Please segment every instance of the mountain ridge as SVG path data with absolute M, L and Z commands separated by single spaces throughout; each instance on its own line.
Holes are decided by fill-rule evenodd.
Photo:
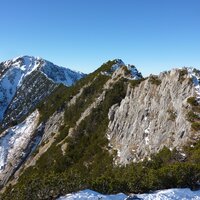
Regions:
M 12 186 L 5 191 L 3 198 L 8 199 L 13 195 L 21 199 L 55 199 L 62 195 L 88 188 L 104 193 L 122 192 L 127 193 L 139 193 L 152 190 L 176 187 L 188 187 L 193 188 L 198 187 L 200 167 L 198 163 L 199 158 L 200 114 L 200 106 L 198 98 L 199 86 L 199 70 L 184 68 L 160 73 L 159 76 L 152 75 L 144 78 L 133 65 L 125 65 L 119 58 L 105 63 L 97 70 L 76 82 L 73 86 L 67 88 L 61 85 L 56 88 L 48 98 L 44 98 L 36 108 L 39 113 L 39 119 L 34 134 L 35 138 L 40 136 L 40 142 L 13 176 Z M 134 161 L 136 155 L 139 159 Z M 183 128 L 185 132 L 182 134 Z

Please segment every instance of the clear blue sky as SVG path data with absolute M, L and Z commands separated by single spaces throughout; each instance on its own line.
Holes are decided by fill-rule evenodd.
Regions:
M 174 67 L 189 66 L 200 67 L 200 0 L 0 0 L 0 61 L 6 60 L 21 55 L 27 55 L 40 56 L 57 64 L 88 73 L 99 67 L 102 63 L 110 59 L 120 58 L 126 63 L 134 64 L 145 75 L 151 73 L 158 73 L 164 70 L 168 70 Z

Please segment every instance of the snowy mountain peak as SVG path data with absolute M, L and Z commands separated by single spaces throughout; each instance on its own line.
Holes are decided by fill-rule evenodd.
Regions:
M 35 62 L 38 61 L 42 60 L 41 58 L 37 57 L 30 56 L 24 55 L 26 56 L 22 56 L 16 57 L 10 60 L 3 62 L 5 66 L 12 67 L 12 66 L 16 66 L 20 67 L 25 66 L 28 68 L 30 65 L 31 64 L 37 63 Z
M 120 59 L 114 59 L 115 63 L 121 65 L 125 65 L 123 61 Z
M 125 63 L 120 59 L 116 59 L 114 60 L 113 60 L 115 64 L 113 66 L 112 64 L 111 70 L 114 71 L 123 66 L 125 66 Z
M 128 64 L 127 67 L 127 68 L 130 72 L 132 77 L 136 78 L 134 79 L 138 79 L 142 78 L 142 76 L 141 71 L 140 73 L 134 65 L 132 65 Z
M 0 121 L 2 121 L 5 112 L 15 95 L 17 91 L 22 85 L 24 81 L 27 76 L 32 74 L 32 72 L 37 71 L 38 71 L 44 75 L 53 83 L 58 84 L 62 83 L 66 86 L 70 86 L 74 84 L 76 81 L 85 76 L 85 74 L 73 71 L 69 69 L 62 67 L 57 66 L 50 62 L 38 57 L 28 56 L 21 56 L 10 60 L 0 63 Z
M 43 59 L 30 56 L 22 56 L 0 63 L 0 77 L 7 76 L 14 71 L 21 74 L 21 78 L 18 83 L 19 87 L 20 86 L 24 78 L 35 70 L 42 66 L 43 63 L 44 65 L 44 61 Z
M 80 72 L 76 72 L 64 67 L 58 66 L 48 61 L 43 59 L 40 57 L 29 56 L 25 55 L 25 56 L 16 57 L 16 58 L 0 63 L 0 76 L 4 74 L 7 70 L 11 70 L 15 69 L 16 70 L 20 70 L 22 74 L 21 81 L 20 79 L 19 85 L 21 85 L 21 83 L 26 76 L 30 74 L 35 70 L 39 70 L 46 75 L 46 77 L 50 79 L 54 82 L 59 84 L 60 83 L 61 83 L 67 86 L 71 86 L 74 82 L 86 75 Z

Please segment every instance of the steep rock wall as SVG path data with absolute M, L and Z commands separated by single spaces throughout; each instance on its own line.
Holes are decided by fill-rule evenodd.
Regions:
M 110 142 L 111 148 L 116 149 L 117 153 L 116 162 L 121 164 L 125 164 L 131 161 L 138 161 L 150 156 L 150 155 L 159 151 L 165 146 L 171 149 L 176 148 L 181 151 L 181 149 L 187 142 L 195 140 L 198 135 L 199 134 L 192 131 L 190 122 L 186 119 L 186 115 L 190 109 L 190 107 L 187 102 L 187 98 L 191 96 L 195 96 L 195 89 L 191 79 L 188 73 L 182 73 L 181 70 L 175 69 L 169 72 L 161 73 L 158 77 L 152 76 L 141 82 L 138 86 L 133 88 L 129 85 L 126 96 L 121 102 L 120 105 L 113 105 L 109 112 L 109 123 L 107 135 Z

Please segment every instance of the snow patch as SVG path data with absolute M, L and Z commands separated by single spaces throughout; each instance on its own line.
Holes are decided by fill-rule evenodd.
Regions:
M 182 152 L 180 152 L 180 154 L 182 157 L 186 157 L 186 154 Z
M 190 189 L 186 188 L 184 189 L 170 189 L 157 191 L 153 193 L 140 194 L 136 195 L 130 195 L 129 197 L 126 195 L 122 193 L 113 195 L 103 195 L 97 192 L 90 190 L 86 190 L 80 191 L 76 193 L 69 194 L 65 196 L 59 198 L 56 200 L 125 200 L 132 199 L 151 200 L 200 200 L 200 190 L 196 191 L 191 191 Z
M 166 190 L 162 190 L 154 192 L 156 193 L 148 194 L 144 194 L 138 195 L 136 196 L 144 200 L 200 200 L 200 190 L 196 191 L 192 191 L 189 189 L 168 189 Z
M 28 144 L 33 133 L 37 125 L 37 121 L 39 116 L 39 112 L 37 110 L 34 112 L 21 123 L 17 125 L 10 128 L 3 132 L 0 138 L 0 173 L 4 170 L 8 163 L 9 162 L 16 158 L 17 153 L 21 153 L 22 157 L 25 153 L 23 152 L 25 148 Z
M 141 72 L 140 74 L 134 65 L 128 65 L 127 68 L 130 72 L 133 80 L 137 80 L 142 78 Z
M 67 86 L 71 86 L 72 85 L 77 81 L 85 76 L 85 74 L 78 72 L 73 71 L 67 68 L 57 66 L 50 62 L 46 61 L 45 60 L 45 64 L 41 67 L 41 72 L 43 72 L 46 76 L 48 78 L 54 82 L 59 84 L 61 83 Z
M 8 70 L 6 74 L 0 79 L 0 114 L 0 121 L 2 120 L 4 113 L 8 106 L 15 94 L 19 83 L 21 79 L 23 72 L 19 69 L 15 68 L 11 68 L 13 69 Z
M 111 71 L 115 72 L 113 71 L 115 71 L 121 67 L 125 65 L 123 61 L 121 59 L 117 59 L 116 58 L 115 63 L 113 66 L 112 64 Z
M 103 75 L 107 76 L 111 76 L 111 74 L 105 71 L 101 71 L 100 74 Z
M 58 198 L 57 200 L 123 200 L 127 197 L 126 195 L 121 193 L 122 194 L 110 195 L 103 195 L 97 192 L 90 190 L 86 189 L 88 190 L 84 190 L 76 193 L 69 194 L 63 197 Z
M 195 88 L 195 90 L 197 97 L 197 101 L 200 102 L 200 74 L 196 73 L 194 68 L 188 68 L 188 73 L 190 77 L 190 79 L 191 77 Z

